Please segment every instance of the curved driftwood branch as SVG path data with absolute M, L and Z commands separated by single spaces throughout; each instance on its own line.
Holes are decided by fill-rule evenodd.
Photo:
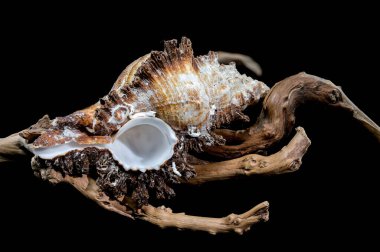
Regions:
M 23 139 L 18 135 L 20 134 L 16 133 L 4 138 L 0 138 L 0 166 L 6 163 L 15 161 L 20 158 L 24 158 L 28 154 L 26 150 L 23 147 Z
M 222 218 L 215 218 L 195 216 L 187 215 L 183 213 L 172 213 L 171 209 L 163 207 L 156 208 L 150 205 L 144 206 L 142 207 L 137 216 L 139 218 L 157 225 L 163 228 L 172 227 L 180 229 L 188 229 L 198 231 L 205 231 L 213 234 L 231 232 L 233 231 L 239 234 L 242 234 L 250 229 L 253 224 L 263 221 L 267 221 L 269 217 L 268 207 L 269 209 L 269 204 L 266 200 L 243 214 L 231 214 Z
M 50 169 L 41 170 L 39 173 L 42 179 L 48 181 L 53 184 L 57 184 L 62 182 L 70 184 L 85 196 L 90 199 L 94 201 L 99 205 L 107 210 L 112 211 L 127 217 L 132 218 L 134 204 L 128 204 L 132 201 L 124 201 L 124 199 L 116 200 L 112 200 L 102 192 L 96 184 L 95 180 L 85 175 L 80 177 L 62 176 L 61 173 L 49 168 Z
M 306 152 L 311 143 L 303 128 L 299 127 L 297 129 L 297 133 L 289 143 L 288 145 L 284 147 L 278 152 L 269 156 L 263 156 L 255 154 L 246 155 L 240 158 L 225 161 L 199 165 L 194 166 L 197 174 L 197 176 L 190 180 L 189 183 L 194 184 L 200 184 L 206 182 L 217 180 L 225 180 L 240 176 L 249 176 L 257 174 L 265 174 L 267 175 L 284 173 L 296 171 L 302 163 L 301 159 Z
M 360 122 L 365 127 L 380 141 L 380 127 L 374 122 L 353 103 L 348 98 L 338 86 L 334 85 L 331 81 L 315 76 L 304 73 L 300 73 L 283 80 L 277 83 L 270 91 L 264 100 L 262 112 L 254 125 L 245 130 L 233 131 L 220 129 L 215 132 L 226 137 L 228 139 L 235 139 L 243 142 L 237 145 L 232 145 L 214 146 L 207 149 L 207 153 L 228 159 L 239 157 L 270 147 L 279 141 L 293 129 L 295 122 L 295 110 L 301 104 L 308 101 L 314 101 L 330 105 L 334 107 L 343 109 L 352 113 L 354 118 Z
M 242 54 L 237 53 L 233 53 L 221 51 L 219 51 L 218 54 L 218 60 L 220 63 L 227 64 L 231 62 L 235 62 L 236 64 L 240 64 L 250 70 L 258 76 L 262 76 L 262 69 L 259 64 L 250 57 L 250 56 Z
M 85 176 L 80 177 L 62 176 L 62 174 L 52 169 L 47 169 L 40 172 L 42 179 L 47 180 L 54 184 L 64 182 L 73 186 L 85 196 L 95 202 L 102 207 L 108 210 L 133 219 L 138 218 L 159 226 L 162 228 L 172 227 L 180 229 L 188 229 L 198 231 L 206 231 L 213 234 L 233 231 L 241 234 L 245 231 L 249 230 L 252 225 L 261 221 L 266 221 L 270 218 L 268 210 L 269 206 L 269 202 L 264 202 L 244 213 L 239 215 L 235 214 L 231 214 L 222 218 L 216 218 L 187 215 L 183 213 L 172 213 L 171 208 L 159 207 L 157 208 L 150 205 L 145 205 L 139 210 L 132 200 L 125 197 L 116 200 L 112 200 L 103 193 L 101 191 L 92 178 Z
M 35 124 L 30 127 L 26 130 L 16 133 L 4 138 L 0 138 L 0 167 L 5 165 L 10 162 L 21 161 L 25 161 L 30 162 L 30 158 L 28 161 L 27 157 L 32 157 L 29 151 L 25 147 L 26 139 L 31 140 L 40 135 L 42 131 L 46 128 L 49 123 L 49 118 L 46 114 Z

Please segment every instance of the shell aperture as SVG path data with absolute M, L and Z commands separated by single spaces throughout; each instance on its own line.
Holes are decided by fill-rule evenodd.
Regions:
M 110 151 L 114 159 L 126 170 L 139 170 L 143 172 L 148 169 L 158 169 L 164 162 L 172 157 L 174 147 L 177 142 L 175 132 L 163 120 L 153 117 L 136 117 L 125 124 L 115 136 L 113 143 L 101 144 L 81 144 L 73 141 L 47 148 L 40 148 L 30 149 L 33 153 L 43 159 L 51 159 L 62 156 L 71 151 L 79 151 L 89 147 L 95 147 L 101 149 L 106 149 Z

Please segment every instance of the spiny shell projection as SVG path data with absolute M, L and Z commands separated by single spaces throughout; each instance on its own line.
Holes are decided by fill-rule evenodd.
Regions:
M 241 112 L 249 105 L 256 104 L 264 94 L 268 91 L 268 87 L 263 83 L 238 73 L 234 64 L 222 65 L 218 63 L 217 54 L 212 52 L 204 56 L 194 57 L 189 38 L 183 38 L 177 48 L 177 40 L 165 41 L 165 50 L 160 52 L 154 51 L 142 57 L 131 64 L 124 70 L 114 85 L 110 93 L 93 106 L 64 117 L 56 118 L 49 129 L 33 142 L 31 149 L 35 154 L 47 159 L 64 155 L 70 151 L 91 147 L 103 148 L 109 150 L 113 156 L 126 170 L 135 169 L 142 171 L 155 169 L 173 156 L 173 151 L 187 151 L 188 148 L 181 148 L 189 142 L 196 143 L 191 145 L 198 150 L 204 145 L 222 144 L 221 138 L 212 133 L 212 129 L 237 119 L 249 119 Z M 142 117 L 150 118 L 141 123 L 147 125 L 153 125 L 148 120 L 159 120 L 159 124 L 153 126 L 161 132 L 164 138 L 153 138 L 149 141 L 141 141 L 140 146 L 138 141 L 132 139 L 135 134 L 130 134 L 128 139 L 135 146 L 124 144 L 119 148 L 114 148 L 115 143 L 126 141 L 118 131 L 128 132 L 124 129 L 132 122 L 136 128 L 142 126 L 132 121 Z M 161 149 L 167 154 L 163 161 L 159 154 L 150 155 L 145 152 L 151 145 L 158 146 L 155 140 L 160 141 Z M 128 148 L 132 148 L 138 158 L 140 150 L 146 154 L 138 161 L 122 157 L 131 153 Z M 181 143 L 181 147 L 175 148 L 175 135 Z M 141 127 L 142 134 L 150 127 Z M 158 160 L 145 161 L 150 158 Z

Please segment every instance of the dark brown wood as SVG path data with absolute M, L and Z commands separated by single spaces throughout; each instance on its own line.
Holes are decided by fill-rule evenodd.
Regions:
M 262 112 L 254 125 L 247 129 L 238 131 L 224 130 L 217 130 L 216 133 L 226 136 L 226 139 L 244 141 L 240 144 L 236 145 L 230 145 L 214 146 L 205 150 L 208 154 L 228 159 L 240 157 L 257 151 L 266 149 L 272 146 L 279 141 L 293 129 L 295 124 L 295 111 L 298 106 L 304 102 L 313 101 L 330 105 L 334 107 L 346 110 L 352 113 L 354 118 L 360 122 L 365 127 L 380 141 L 380 127 L 366 115 L 353 103 L 348 98 L 338 86 L 334 85 L 331 81 L 315 76 L 304 73 L 299 74 L 289 77 L 277 83 L 270 91 L 264 101 Z
M 262 76 L 262 69 L 260 65 L 254 60 L 249 56 L 247 55 L 222 51 L 218 51 L 218 61 L 223 64 L 229 64 L 230 62 L 234 62 L 237 64 L 243 65 L 245 67 L 250 70 L 258 76 Z
M 20 134 L 16 133 L 4 138 L 0 138 L 0 167 L 4 165 L 9 162 L 14 162 L 21 158 L 21 159 L 26 158 L 24 157 L 28 155 L 28 151 L 26 151 L 23 147 L 23 139 L 18 135 Z
M 197 174 L 198 175 L 187 182 L 193 184 L 201 184 L 205 182 L 230 179 L 236 177 L 256 175 L 263 174 L 268 175 L 292 172 L 298 170 L 302 163 L 301 159 L 306 152 L 311 143 L 303 128 L 299 127 L 297 129 L 297 133 L 287 146 L 283 147 L 279 152 L 269 156 L 264 156 L 256 154 L 251 154 L 235 159 L 225 161 L 199 165 L 194 166 Z

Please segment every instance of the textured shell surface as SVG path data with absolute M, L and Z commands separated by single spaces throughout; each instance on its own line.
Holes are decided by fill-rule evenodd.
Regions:
M 212 129 L 238 119 L 250 119 L 241 112 L 248 106 L 256 104 L 270 89 L 263 83 L 238 72 L 234 64 L 224 65 L 218 62 L 217 53 L 211 52 L 207 55 L 194 57 L 190 40 L 184 37 L 178 46 L 176 40 L 165 41 L 164 51 L 154 51 L 136 60 L 125 69 L 116 81 L 109 94 L 102 98 L 93 106 L 73 113 L 65 117 L 59 117 L 51 121 L 51 127 L 29 145 L 36 155 L 41 155 L 43 149 L 47 159 L 64 154 L 75 149 L 81 149 L 88 146 L 110 149 L 111 144 L 122 141 L 119 132 L 127 123 L 142 117 L 155 117 L 163 123 L 158 127 L 167 138 L 169 148 L 174 149 L 177 142 L 184 144 L 192 141 L 194 147 L 206 145 L 223 144 L 223 139 L 212 133 Z M 121 163 L 129 161 L 120 157 L 122 151 L 113 157 Z M 141 145 L 147 147 L 138 147 L 138 149 L 149 148 L 150 142 L 141 140 Z M 151 168 L 137 165 L 140 170 Z M 126 164 L 125 169 L 133 166 Z M 157 141 L 167 141 L 158 138 Z M 67 147 L 58 147 L 65 144 Z M 172 156 L 174 151 L 169 151 Z M 170 156 L 165 156 L 168 161 Z

